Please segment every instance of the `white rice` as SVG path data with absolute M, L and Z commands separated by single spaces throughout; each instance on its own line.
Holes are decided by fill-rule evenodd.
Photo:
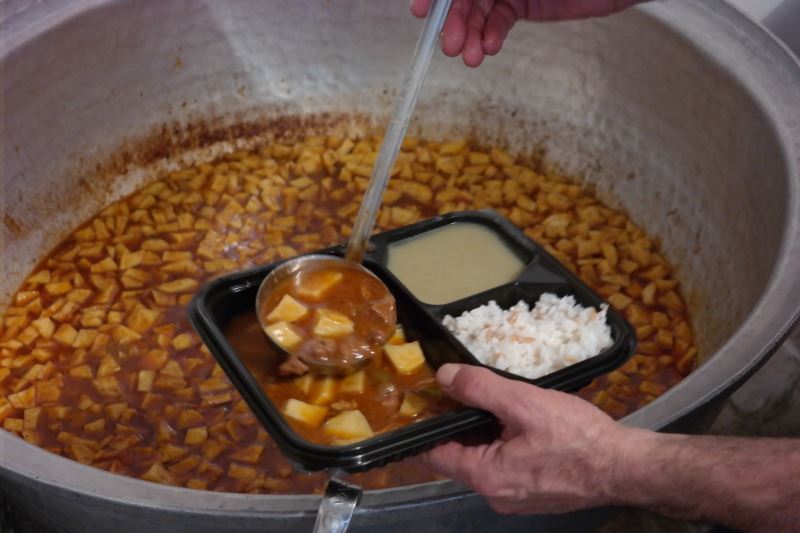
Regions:
M 467 312 L 458 317 L 446 316 L 442 322 L 476 358 L 486 365 L 531 379 L 540 377 L 597 355 L 612 344 L 611 331 L 606 322 L 607 305 L 603 305 L 599 311 L 592 307 L 586 308 L 576 303 L 574 297 L 568 296 L 561 298 L 554 294 L 547 293 L 542 295 L 532 310 L 523 300 L 507 310 L 501 309 L 495 301 Z

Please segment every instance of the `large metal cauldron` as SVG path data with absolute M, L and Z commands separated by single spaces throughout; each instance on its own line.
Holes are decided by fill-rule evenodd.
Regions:
M 695 373 L 655 402 L 625 419 L 628 424 L 651 428 L 701 428 L 717 402 L 737 387 L 778 345 L 798 315 L 800 293 L 800 69 L 794 59 L 762 29 L 722 1 L 676 1 L 657 3 L 606 20 L 553 25 L 518 25 L 504 51 L 476 72 L 442 56 L 435 60 L 416 122 L 422 134 L 460 136 L 471 131 L 516 150 L 545 149 L 550 162 L 589 181 L 607 202 L 624 206 L 649 233 L 660 237 L 688 293 L 705 362 Z M 2 121 L 0 307 L 41 255 L 79 221 L 143 181 L 147 174 L 135 170 L 109 178 L 124 162 L 158 161 L 169 141 L 199 157 L 209 157 L 208 142 L 250 130 L 235 124 L 280 115 L 331 111 L 385 116 L 388 97 L 410 55 L 418 23 L 406 14 L 406 2 L 363 0 L 281 0 L 52 1 L 5 0 L 1 1 L 0 114 Z M 311 525 L 318 497 L 237 495 L 177 489 L 113 475 L 52 455 L 0 430 L 0 476 L 3 493 L 50 524 L 64 531 L 250 531 L 293 530 Z M 589 524 L 599 512 L 557 518 L 514 519 L 493 515 L 479 497 L 448 481 L 422 485 L 367 493 L 353 523 L 354 530 L 484 530 L 491 525 L 509 529 Z

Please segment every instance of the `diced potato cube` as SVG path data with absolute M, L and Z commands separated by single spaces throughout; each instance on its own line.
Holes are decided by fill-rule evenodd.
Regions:
M 32 285 L 36 285 L 49 282 L 51 278 L 50 270 L 42 270 L 37 273 L 29 277 L 26 281 L 26 283 Z
M 264 450 L 264 446 L 260 444 L 255 444 L 231 454 L 230 459 L 234 461 L 238 461 L 251 464 L 257 464 Z
M 618 292 L 613 294 L 608 297 L 608 302 L 615 308 L 620 311 L 624 310 L 627 306 L 631 304 L 633 300 L 624 294 Z
M 202 427 L 189 429 L 186 433 L 184 441 L 186 445 L 198 445 L 203 443 L 207 440 L 208 436 L 208 429 L 204 426 Z
M 160 462 L 155 462 L 145 473 L 141 475 L 142 480 L 165 484 L 174 484 L 174 479 L 172 476 L 164 467 Z
M 106 422 L 104 418 L 99 418 L 92 422 L 88 423 L 84 425 L 84 430 L 90 433 L 103 431 L 105 428 Z
M 331 403 L 335 398 L 337 386 L 337 381 L 332 377 L 325 377 L 318 380 L 317 379 L 312 388 L 310 398 L 311 403 L 318 405 L 325 405 Z
M 27 326 L 22 332 L 17 335 L 17 340 L 21 341 L 25 345 L 29 345 L 39 336 L 39 332 L 32 326 Z
M 278 323 L 271 324 L 264 328 L 267 335 L 279 346 L 286 350 L 291 350 L 299 345 L 303 340 L 301 336 L 294 331 L 288 323 L 284 322 L 276 322 Z
M 14 302 L 16 306 L 25 306 L 40 296 L 38 291 L 25 290 L 27 291 L 20 291 L 16 294 L 14 298 Z M 48 281 L 49 279 L 49 272 L 48 274 Z
M 4 398 L 0 399 L 0 421 L 4 420 L 15 412 L 16 408 L 9 401 Z
M 45 285 L 45 290 L 49 295 L 55 296 L 68 293 L 72 288 L 71 282 L 67 281 L 61 281 L 59 282 L 55 282 L 49 283 Z
M 208 461 L 212 461 L 217 458 L 217 456 L 225 450 L 226 446 L 223 444 L 214 440 L 208 440 L 203 446 L 203 455 Z
M 202 459 L 197 455 L 192 455 L 173 465 L 169 467 L 170 472 L 174 474 L 183 474 L 187 473 L 201 463 Z
M 142 242 L 141 249 L 145 250 L 157 252 L 162 252 L 166 250 L 170 247 L 169 243 L 162 239 L 149 239 Z
M 168 362 L 169 354 L 165 350 L 159 349 L 154 349 L 147 352 L 140 361 L 140 366 L 146 369 L 159 370 Z
M 354 328 L 354 323 L 346 316 L 341 313 L 327 309 L 318 309 L 316 323 L 313 330 L 314 335 L 325 337 L 339 337 L 353 332 Z
M 69 375 L 76 378 L 83 378 L 90 379 L 94 377 L 92 372 L 91 365 L 85 364 L 73 368 L 69 370 Z
M 120 366 L 116 360 L 110 355 L 108 355 L 102 359 L 96 373 L 97 377 L 102 377 L 113 374 L 120 370 Z
M 184 377 L 184 373 L 182 368 L 179 362 L 175 360 L 169 360 L 159 373 L 175 377 L 182 378 Z
M 207 486 L 208 486 L 208 482 L 204 480 L 192 478 L 186 482 L 186 488 L 198 490 L 206 490 Z
M 31 324 L 39 333 L 41 335 L 46 338 L 51 338 L 55 330 L 55 326 L 52 320 L 48 317 L 44 317 L 32 321 Z
M 69 324 L 63 324 L 54 332 L 54 338 L 59 342 L 71 346 L 78 336 L 78 332 Z
M 311 299 L 317 301 L 323 297 L 324 293 L 340 281 L 344 277 L 342 272 L 326 270 L 312 273 L 302 279 L 297 289 L 297 294 L 302 297 Z
M 152 390 L 153 383 L 155 376 L 155 371 L 151 370 L 140 370 L 138 374 L 137 390 L 141 392 L 148 392 Z
M 306 316 L 308 312 L 308 308 L 290 295 L 286 293 L 275 308 L 268 314 L 267 319 L 268 323 L 280 321 L 287 322 L 292 322 L 300 319 Z
M 425 363 L 425 358 L 418 340 L 413 342 L 399 345 L 393 345 L 387 344 L 384 349 L 392 364 L 398 373 L 403 374 L 410 374 L 422 367 Z
M 116 271 L 118 267 L 114 260 L 110 257 L 106 257 L 106 258 L 97 263 L 91 265 L 90 270 L 93 273 L 103 273 Z
M 193 291 L 200 285 L 196 280 L 189 278 L 183 278 L 161 284 L 159 288 L 162 292 L 169 293 L 184 293 Z
M 192 334 L 188 333 L 183 333 L 176 336 L 171 342 L 172 347 L 178 351 L 187 349 L 191 347 L 196 343 L 195 338 Z
M 178 416 L 178 427 L 182 429 L 188 428 L 196 425 L 204 419 L 201 413 L 193 409 L 184 409 Z
M 181 460 L 189 454 L 189 450 L 171 443 L 167 443 L 159 448 L 159 455 L 161 460 L 166 463 L 169 463 Z
M 118 421 L 123 413 L 128 407 L 127 403 L 120 402 L 116 403 L 109 404 L 105 406 L 105 411 L 108 418 L 113 421 Z
M 143 306 L 139 305 L 132 310 L 126 319 L 126 325 L 138 333 L 144 333 L 152 327 L 158 319 L 161 313 L 157 310 L 149 309 Z
M 312 405 L 302 401 L 292 398 L 287 401 L 283 411 L 286 416 L 303 423 L 312 427 L 317 427 L 325 418 L 328 412 L 328 407 L 316 405 Z
M 41 381 L 36 384 L 36 390 L 37 398 L 43 403 L 49 403 L 58 401 L 60 399 L 61 389 L 57 384 L 49 381 Z
M 366 373 L 364 370 L 360 370 L 352 374 L 348 375 L 341 380 L 339 391 L 343 393 L 353 393 L 360 394 L 364 392 L 366 385 Z
M 141 335 L 137 332 L 125 326 L 117 325 L 112 329 L 111 334 L 114 339 L 120 342 L 125 343 L 134 341 L 140 339 Z M 112 315 L 109 313 L 109 317 Z
M 144 255 L 144 251 L 139 251 L 135 252 L 126 252 L 122 255 L 120 263 L 120 269 L 125 270 L 135 267 L 142 263 Z
M 196 263 L 192 260 L 184 260 L 180 261 L 175 261 L 164 265 L 160 267 L 163 272 L 177 274 L 195 274 L 200 270 Z
M 154 381 L 154 387 L 173 391 L 177 391 L 189 385 L 185 379 L 166 374 L 162 372 L 158 373 Z
M 251 466 L 247 466 L 241 465 L 234 463 L 230 463 L 227 473 L 232 478 L 241 480 L 248 481 L 255 479 L 258 475 L 258 470 Z
M 203 397 L 203 405 L 209 406 L 213 406 L 222 405 L 226 403 L 230 403 L 233 399 L 233 398 L 230 392 L 216 394 L 208 395 Z
M 362 440 L 373 436 L 374 433 L 369 423 L 360 410 L 349 410 L 342 412 L 326 421 L 323 427 L 324 431 L 329 435 L 339 439 L 354 440 Z
M 41 407 L 36 407 L 32 408 L 24 409 L 23 417 L 24 425 L 24 429 L 33 430 L 37 428 L 42 410 Z
M 3 427 L 5 429 L 8 431 L 17 432 L 21 432 L 24 427 L 24 423 L 22 419 L 16 418 L 8 418 L 4 420 Z
M 86 411 L 91 409 L 98 405 L 97 403 L 92 400 L 92 398 L 85 394 L 81 394 L 78 398 L 76 405 L 80 410 Z
M 100 378 L 96 378 L 94 381 L 95 388 L 103 395 L 111 397 L 117 397 L 121 395 L 121 390 L 120 385 L 115 376 L 111 375 Z
M 673 311 L 680 312 L 684 310 L 684 303 L 675 291 L 670 290 L 657 299 L 657 303 L 662 305 Z
M 408 417 L 413 417 L 419 414 L 425 410 L 429 402 L 422 396 L 409 391 L 405 393 L 404 398 L 399 410 L 400 415 Z
M 13 394 L 8 395 L 8 400 L 16 409 L 23 409 L 36 407 L 36 392 L 34 387 L 30 387 L 28 388 Z
M 81 329 L 78 333 L 75 339 L 72 344 L 73 347 L 78 348 L 88 348 L 91 346 L 98 334 L 97 330 L 89 329 Z
M 297 388 L 305 394 L 308 394 L 314 381 L 314 376 L 308 372 L 307 374 L 295 379 L 294 382 Z
M 658 329 L 660 328 L 664 328 L 668 326 L 670 322 L 668 315 L 664 313 L 658 312 L 654 312 L 651 316 L 651 324 L 654 328 Z
M 68 294 L 67 297 L 68 300 L 78 303 L 83 303 L 91 296 L 92 292 L 90 289 L 75 289 Z
M 198 389 L 202 395 L 208 393 L 226 390 L 230 388 L 230 384 L 226 381 L 218 377 L 212 377 L 198 384 Z M 215 367 L 215 371 L 218 367 Z

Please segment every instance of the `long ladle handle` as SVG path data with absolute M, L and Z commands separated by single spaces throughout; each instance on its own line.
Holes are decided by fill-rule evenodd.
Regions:
M 367 241 L 372 233 L 386 186 L 411 118 L 441 30 L 452 0 L 434 0 L 421 33 L 395 109 L 388 126 L 373 169 L 369 183 L 356 218 L 346 251 L 346 259 L 359 263 L 363 261 Z

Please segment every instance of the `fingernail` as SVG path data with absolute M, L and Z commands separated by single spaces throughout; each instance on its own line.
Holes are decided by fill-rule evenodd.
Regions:
M 439 368 L 436 374 L 437 381 L 439 382 L 442 387 L 447 388 L 451 387 L 452 384 L 456 375 L 460 370 L 459 366 L 452 364 L 446 364 Z

